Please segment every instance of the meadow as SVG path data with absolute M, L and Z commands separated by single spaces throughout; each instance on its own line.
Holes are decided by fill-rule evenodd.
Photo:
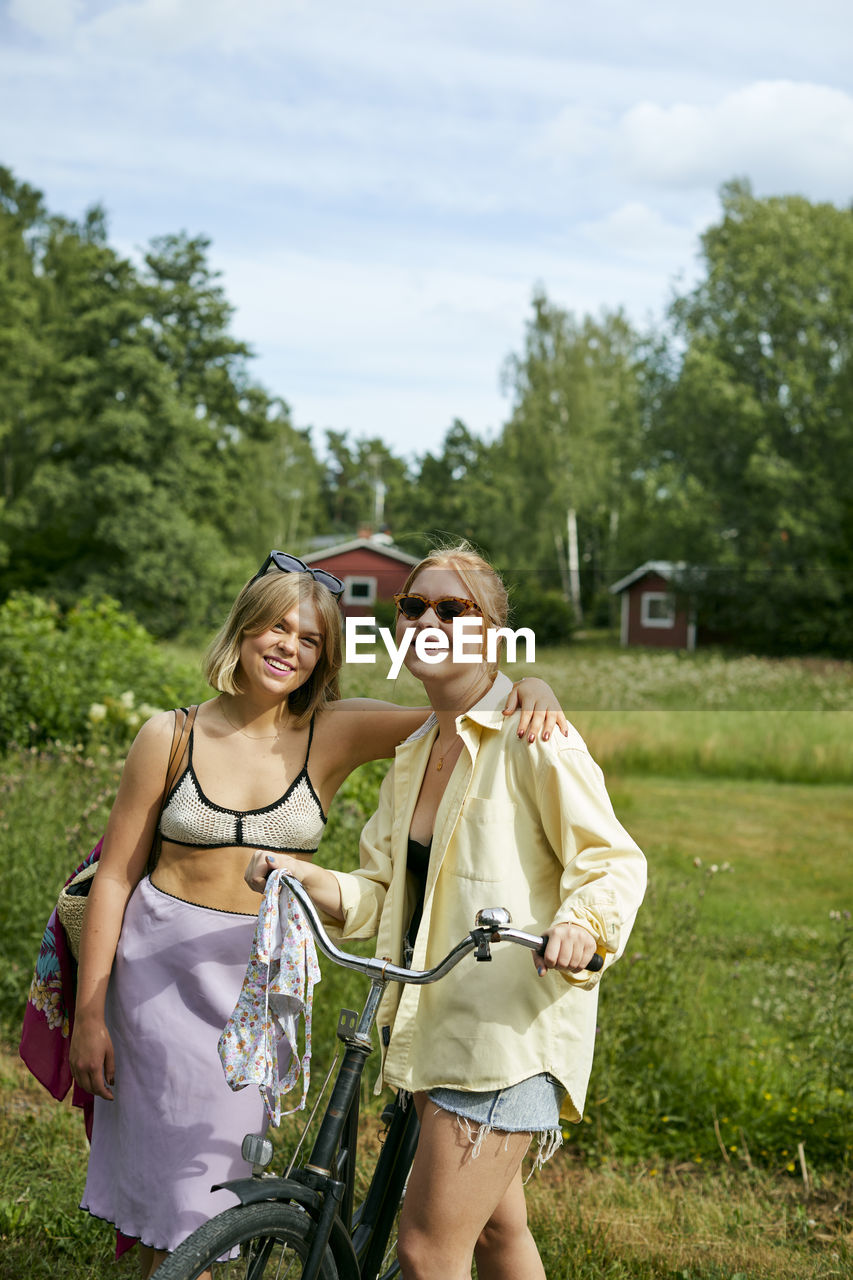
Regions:
M 535 671 L 550 680 L 605 771 L 614 807 L 649 858 L 650 888 L 627 955 L 603 983 L 596 1062 L 584 1122 L 565 1131 L 565 1151 L 528 1185 L 531 1218 L 550 1280 L 814 1280 L 851 1274 L 850 1168 L 853 1136 L 850 821 L 853 814 L 853 663 L 621 652 L 604 645 L 582 643 L 537 655 Z M 10 754 L 0 761 L 0 914 L 3 1111 L 0 1117 L 0 1278 L 110 1275 L 111 1232 L 76 1211 L 84 1173 L 85 1143 L 79 1116 L 52 1102 L 15 1059 L 16 1032 L 42 928 L 63 878 L 101 833 L 119 771 L 116 739 L 95 734 L 87 742 Z M 334 805 L 321 855 L 332 866 L 354 865 L 359 827 L 372 806 L 385 766 L 372 764 L 349 779 Z M 361 1002 L 360 980 L 326 965 L 315 1003 L 315 1089 L 332 1051 L 338 1008 Z M 345 691 L 418 703 L 418 687 L 405 675 L 389 683 L 380 664 L 347 671 Z M 170 651 L 191 700 L 205 695 L 184 651 Z M 376 1103 L 366 1094 L 365 1147 L 377 1142 Z M 285 1151 L 294 1146 L 298 1125 L 287 1120 L 275 1141 Z M 127 1259 L 115 1273 L 136 1274 Z

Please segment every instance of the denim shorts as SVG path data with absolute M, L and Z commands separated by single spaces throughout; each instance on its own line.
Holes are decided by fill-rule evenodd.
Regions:
M 508 1135 L 517 1132 L 527 1132 L 539 1139 L 530 1176 L 548 1160 L 563 1143 L 559 1115 L 565 1088 L 548 1073 L 541 1073 L 506 1088 L 484 1092 L 437 1088 L 429 1090 L 429 1098 L 438 1107 L 455 1115 L 459 1126 L 467 1135 L 472 1145 L 471 1158 L 476 1160 L 487 1136 L 494 1130 Z
M 429 1090 L 429 1097 L 438 1106 L 475 1124 L 505 1132 L 536 1132 L 558 1129 L 560 1125 L 560 1108 L 565 1091 L 562 1085 L 546 1072 L 530 1077 L 510 1087 L 485 1092 L 439 1088 Z

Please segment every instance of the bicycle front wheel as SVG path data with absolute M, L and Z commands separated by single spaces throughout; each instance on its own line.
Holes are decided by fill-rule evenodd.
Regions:
M 228 1209 L 200 1227 L 170 1255 L 156 1272 L 153 1280 L 197 1280 L 210 1270 L 215 1280 L 300 1280 L 311 1246 L 315 1225 L 310 1216 L 296 1206 L 265 1201 Z M 320 1267 L 319 1280 L 338 1280 L 338 1273 L 331 1250 L 327 1245 Z M 238 1248 L 239 1257 L 228 1258 Z

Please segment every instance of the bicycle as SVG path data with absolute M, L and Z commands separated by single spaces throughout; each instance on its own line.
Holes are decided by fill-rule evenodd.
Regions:
M 241 1201 L 198 1228 L 162 1263 L 153 1280 L 198 1280 L 219 1262 L 218 1276 L 248 1280 L 391 1280 L 401 1272 L 395 1256 L 395 1229 L 417 1143 L 418 1123 L 412 1098 L 401 1093 L 382 1115 L 387 1122 L 386 1136 L 363 1203 L 354 1209 L 355 1164 L 361 1078 L 372 1047 L 371 1036 L 381 998 L 389 981 L 424 985 L 439 980 L 473 950 L 476 961 L 490 961 L 492 943 L 508 941 L 541 953 L 548 939 L 512 929 L 508 910 L 489 907 L 478 912 L 474 928 L 432 970 L 410 970 L 380 959 L 359 957 L 340 950 L 328 937 L 305 890 L 293 877 L 282 877 L 303 908 L 320 950 L 334 963 L 370 976 L 371 986 L 361 1013 L 342 1009 L 336 1033 L 346 1049 L 306 1165 L 279 1176 L 263 1172 L 273 1155 L 270 1141 L 258 1135 L 247 1135 L 242 1148 L 244 1158 L 253 1163 L 253 1176 L 221 1184 Z M 603 958 L 595 954 L 588 968 L 601 969 Z

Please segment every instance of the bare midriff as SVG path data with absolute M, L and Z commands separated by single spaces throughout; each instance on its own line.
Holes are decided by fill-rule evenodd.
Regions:
M 262 898 L 245 883 L 244 873 L 253 850 L 244 846 L 194 849 L 163 842 L 158 864 L 150 877 L 152 884 L 158 889 L 173 896 L 206 908 L 256 915 Z M 313 854 L 289 853 L 289 857 L 306 862 L 312 862 Z

